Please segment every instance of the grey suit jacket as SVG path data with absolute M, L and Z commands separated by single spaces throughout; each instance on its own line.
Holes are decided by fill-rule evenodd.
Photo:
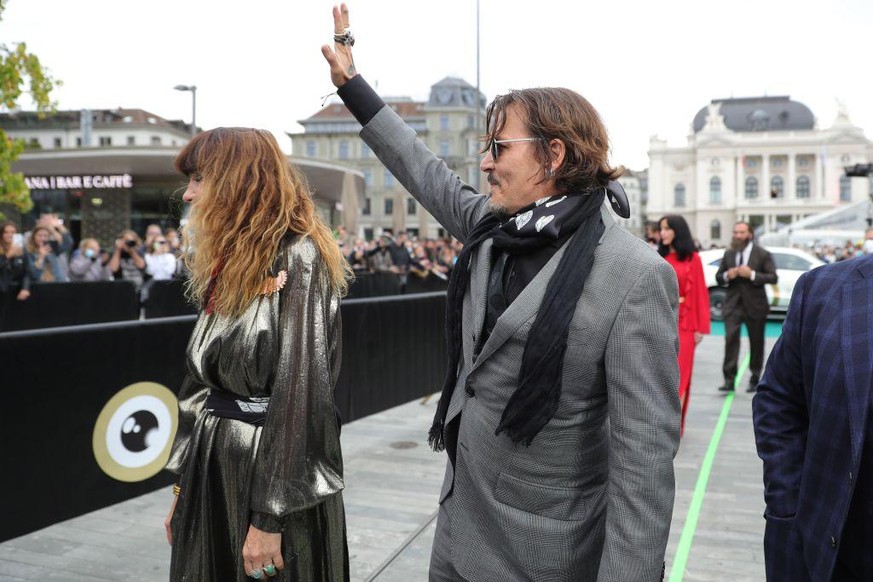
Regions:
M 679 442 L 677 283 L 674 270 L 644 243 L 617 226 L 604 205 L 602 212 L 606 230 L 595 253 L 595 261 L 571 324 L 563 370 L 563 391 L 555 416 L 528 447 L 514 445 L 506 435 L 494 436 L 507 400 L 515 390 L 525 343 L 548 283 L 566 247 L 561 248 L 502 315 L 475 361 L 472 352 L 484 321 L 491 241 L 484 242 L 472 257 L 470 286 L 464 299 L 462 358 L 457 385 L 448 411 L 446 440 L 450 455 L 440 502 L 451 496 L 451 527 L 438 525 L 437 536 L 450 536 L 452 566 L 467 580 L 554 580 L 627 582 L 659 579 L 669 531 L 674 497 L 673 461 Z M 418 140 L 415 134 L 389 107 L 384 107 L 361 131 L 361 137 L 412 195 L 454 236 L 463 242 L 487 209 L 487 199 L 468 186 Z

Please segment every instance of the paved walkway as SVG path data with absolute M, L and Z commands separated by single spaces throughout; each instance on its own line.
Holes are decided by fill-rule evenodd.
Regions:
M 762 544 L 763 526 L 763 490 L 760 459 L 756 456 L 751 421 L 750 396 L 740 389 L 733 401 L 713 463 L 695 532 L 686 556 L 684 573 L 672 572 L 677 552 L 704 457 L 726 400 L 715 388 L 720 384 L 723 339 L 709 336 L 698 348 L 689 415 L 685 435 L 676 460 L 677 493 L 666 566 L 671 581 L 764 581 Z M 415 401 L 344 426 L 342 435 L 347 487 L 345 493 L 352 577 L 355 581 L 410 582 L 425 580 L 435 523 L 436 501 L 442 478 L 444 456 L 431 453 L 423 440 L 435 410 L 436 397 L 424 403 Z M 110 580 L 156 581 L 168 578 L 169 551 L 162 526 L 173 493 L 167 488 L 0 544 L 0 580 L 50 580 L 79 581 Z

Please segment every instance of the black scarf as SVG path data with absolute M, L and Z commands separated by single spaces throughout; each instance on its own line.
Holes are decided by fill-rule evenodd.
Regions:
M 461 335 L 463 302 L 470 279 L 470 265 L 473 252 L 485 240 L 492 237 L 494 246 L 511 254 L 520 254 L 543 247 L 551 241 L 576 231 L 550 280 L 527 339 L 519 375 L 518 387 L 508 401 L 495 434 L 506 431 L 510 438 L 527 446 L 552 417 L 557 409 L 561 393 L 562 371 L 569 326 L 594 260 L 594 251 L 605 227 L 599 212 L 607 190 L 599 188 L 582 194 L 559 195 L 541 200 L 521 210 L 502 225 L 490 212 L 475 225 L 451 274 L 447 295 L 446 322 L 446 339 L 449 358 L 445 382 L 428 440 L 433 450 L 438 451 L 445 449 L 444 432 L 446 415 L 456 382 L 462 347 Z

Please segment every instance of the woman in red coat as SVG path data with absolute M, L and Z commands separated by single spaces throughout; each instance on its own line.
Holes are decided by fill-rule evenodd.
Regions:
M 680 345 L 678 355 L 680 374 L 679 396 L 681 404 L 681 434 L 684 433 L 685 418 L 690 397 L 690 388 L 695 348 L 705 335 L 710 333 L 710 302 L 701 261 L 687 223 L 680 215 L 667 215 L 659 220 L 661 238 L 658 251 L 676 271 L 679 291 L 679 307 L 678 330 Z

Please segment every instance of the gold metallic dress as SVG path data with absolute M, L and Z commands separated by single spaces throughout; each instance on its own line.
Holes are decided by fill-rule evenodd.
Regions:
M 181 491 L 172 521 L 173 542 L 170 580 L 176 581 L 250 581 L 243 569 L 242 549 L 250 523 L 264 531 L 281 532 L 285 570 L 269 580 L 329 581 L 348 580 L 348 555 L 342 494 L 343 468 L 333 391 L 339 373 L 341 337 L 338 296 L 331 290 L 325 267 L 313 242 L 300 236 L 284 240 L 273 273 L 286 270 L 289 278 L 283 290 L 257 298 L 238 319 L 201 312 L 187 349 L 188 371 L 179 395 L 179 427 L 167 469 L 180 474 Z M 270 397 L 263 427 L 211 414 L 204 405 L 210 390 L 248 399 Z

